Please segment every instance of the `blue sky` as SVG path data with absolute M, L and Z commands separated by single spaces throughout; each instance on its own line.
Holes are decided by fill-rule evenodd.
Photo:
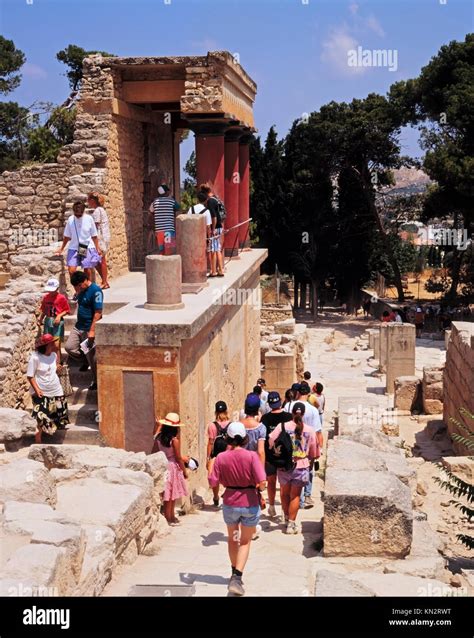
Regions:
M 97 49 L 120 55 L 169 55 L 204 54 L 209 50 L 225 49 L 239 56 L 242 65 L 259 86 L 255 107 L 256 126 L 263 138 L 274 123 L 280 136 L 284 135 L 294 120 L 332 100 L 345 101 L 374 92 L 385 93 L 393 82 L 415 76 L 444 43 L 454 40 L 463 40 L 467 32 L 473 31 L 473 3 L 468 0 L 3 0 L 0 6 L 0 32 L 25 53 L 27 58 L 20 88 L 8 98 L 27 106 L 36 100 L 60 102 L 69 94 L 67 80 L 63 75 L 65 68 L 55 57 L 58 51 L 72 43 L 87 49 Z M 397 69 L 348 67 L 346 52 L 359 46 L 365 49 L 397 50 Z M 403 133 L 403 153 L 418 155 L 417 135 L 406 129 Z M 188 155 L 193 145 L 192 137 L 183 144 L 183 155 Z

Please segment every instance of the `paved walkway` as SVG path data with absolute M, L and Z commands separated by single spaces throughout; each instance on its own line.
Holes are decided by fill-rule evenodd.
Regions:
M 221 512 L 207 505 L 204 509 L 181 518 L 182 526 L 170 529 L 170 534 L 161 540 L 163 548 L 156 556 L 149 557 L 141 555 L 133 565 L 122 568 L 122 572 L 116 575 L 104 591 L 104 596 L 126 596 L 132 586 L 149 584 L 166 585 L 194 583 L 196 596 L 228 596 L 227 587 L 230 571 L 227 549 L 226 529 Z M 253 542 L 244 578 L 247 596 L 307 596 L 313 594 L 317 558 L 320 554 L 314 544 L 322 538 L 322 522 L 323 506 L 321 501 L 322 479 L 315 477 L 313 496 L 317 506 L 309 510 L 300 510 L 298 518 L 301 528 L 301 534 L 290 536 L 282 533 L 282 526 L 264 514 L 261 519 L 262 531 L 259 539 Z M 339 395 L 360 395 L 368 392 L 380 397 L 380 406 L 387 407 L 387 398 L 383 394 L 384 378 L 372 376 L 374 369 L 367 364 L 371 351 L 354 350 L 357 338 L 367 328 L 378 324 L 372 321 L 339 319 L 332 317 L 318 326 L 308 328 L 309 338 L 306 368 L 312 372 L 312 383 L 319 379 L 324 384 L 327 401 L 324 428 L 326 438 Z M 432 354 L 439 360 L 439 350 L 432 351 L 431 346 L 427 355 L 419 354 L 428 361 Z M 334 343 L 325 342 L 332 328 L 336 329 Z M 278 502 L 277 512 L 282 512 Z

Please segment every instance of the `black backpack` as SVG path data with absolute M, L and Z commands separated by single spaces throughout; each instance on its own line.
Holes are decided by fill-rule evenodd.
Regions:
M 226 440 L 227 430 L 228 426 L 222 428 L 217 421 L 213 422 L 217 429 L 217 435 L 214 441 L 213 447 L 211 455 L 211 458 L 215 458 L 219 453 L 226 451 L 228 445 Z
M 288 471 L 294 469 L 296 465 L 293 459 L 293 443 L 290 434 L 286 431 L 284 422 L 281 422 L 281 431 L 276 439 L 272 448 L 271 448 L 266 445 L 266 461 L 278 469 Z
M 217 197 L 214 198 L 217 200 L 218 208 L 218 212 L 220 217 L 221 223 L 225 221 L 227 213 L 226 210 L 224 203 Z

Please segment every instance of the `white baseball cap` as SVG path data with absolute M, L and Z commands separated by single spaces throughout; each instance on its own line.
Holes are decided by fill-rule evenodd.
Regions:
M 46 292 L 53 292 L 59 289 L 60 283 L 56 278 L 50 278 L 47 282 L 45 287 L 44 290 Z
M 228 426 L 227 431 L 227 436 L 230 438 L 234 438 L 235 436 L 239 436 L 243 438 L 245 438 L 246 434 L 247 434 L 245 426 L 240 422 L 233 422 Z

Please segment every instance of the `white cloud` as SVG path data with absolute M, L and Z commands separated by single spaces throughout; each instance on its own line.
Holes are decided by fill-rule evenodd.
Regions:
M 21 68 L 21 74 L 26 77 L 32 79 L 44 79 L 48 77 L 47 72 L 41 67 L 32 63 L 26 62 Z
M 349 51 L 357 49 L 358 42 L 349 32 L 346 26 L 333 30 L 328 37 L 322 44 L 322 49 L 321 60 L 329 65 L 334 69 L 346 74 L 354 75 L 363 73 L 366 69 L 360 66 L 349 66 L 348 61 Z
M 385 32 L 380 23 L 375 17 L 376 16 L 371 15 L 365 22 L 367 28 L 374 32 L 381 37 L 385 36 Z
M 349 6 L 349 9 L 352 15 L 354 15 L 358 12 L 359 8 L 359 6 L 356 2 L 352 2 Z

